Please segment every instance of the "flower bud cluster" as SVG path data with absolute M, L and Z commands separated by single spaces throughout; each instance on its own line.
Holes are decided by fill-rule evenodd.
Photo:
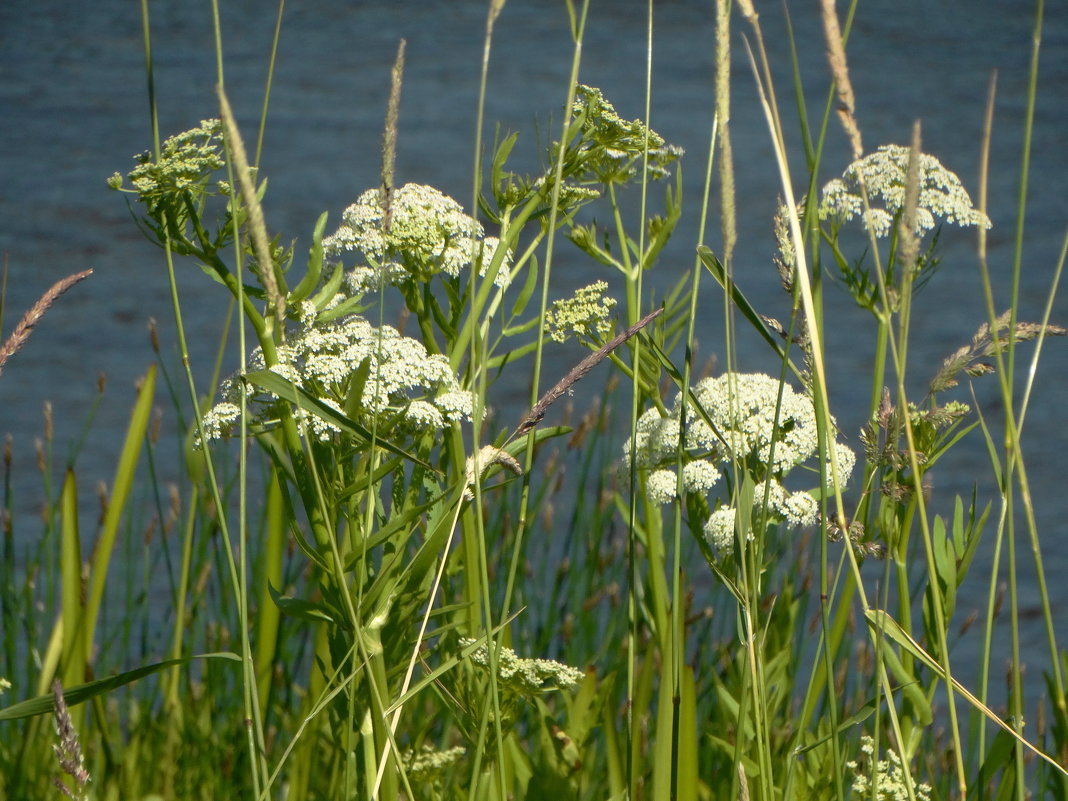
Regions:
M 224 166 L 221 122 L 217 119 L 203 120 L 199 126 L 166 139 L 161 146 L 159 159 L 154 159 L 152 153 L 146 152 L 134 157 L 138 164 L 128 175 L 130 183 L 151 212 L 160 203 L 183 191 L 203 192 L 211 175 Z M 123 186 L 122 174 L 116 173 L 108 181 L 110 188 L 119 189 Z M 220 193 L 226 193 L 228 187 L 220 182 Z
M 581 172 L 589 173 L 602 183 L 624 182 L 636 175 L 648 149 L 647 170 L 650 178 L 659 179 L 670 175 L 670 167 L 683 153 L 682 148 L 667 144 L 662 136 L 650 128 L 641 120 L 628 121 L 621 118 L 599 89 L 579 84 L 572 110 L 573 116 L 582 120 L 581 149 L 575 156 L 581 164 Z
M 571 298 L 554 301 L 546 316 L 545 330 L 553 341 L 563 343 L 573 336 L 581 340 L 600 343 L 607 338 L 612 329 L 612 324 L 609 315 L 616 302 L 614 298 L 604 296 L 608 286 L 605 281 L 598 281 L 579 290 Z

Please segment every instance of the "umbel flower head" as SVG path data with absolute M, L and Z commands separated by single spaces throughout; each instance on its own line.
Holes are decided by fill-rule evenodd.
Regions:
M 818 455 L 818 438 L 815 414 L 811 398 L 783 385 L 780 404 L 780 381 L 764 374 L 727 373 L 718 377 L 702 379 L 693 389 L 693 397 L 708 418 L 701 415 L 692 401 L 687 405 L 685 427 L 680 423 L 683 394 L 679 393 L 665 417 L 654 407 L 643 414 L 637 422 L 636 436 L 625 445 L 624 465 L 629 467 L 633 452 L 636 465 L 646 474 L 646 493 L 653 503 L 668 503 L 676 498 L 679 478 L 675 468 L 680 440 L 683 452 L 682 486 L 685 493 L 706 499 L 709 513 L 703 525 L 707 541 L 722 553 L 733 549 L 737 510 L 707 497 L 719 486 L 722 475 L 731 471 L 732 462 L 740 463 L 756 483 L 754 502 L 761 504 L 767 494 L 770 519 L 795 528 L 815 524 L 818 510 L 817 497 L 808 491 L 790 492 L 782 482 L 793 469 L 804 465 Z M 845 483 L 852 471 L 856 457 L 847 446 L 836 442 L 833 446 L 841 483 Z
M 830 181 L 823 187 L 819 208 L 820 219 L 848 220 L 864 215 L 864 206 L 861 191 L 861 175 L 868 193 L 870 209 L 866 220 L 877 237 L 884 237 L 889 234 L 894 220 L 905 204 L 906 183 L 910 149 L 897 145 L 883 145 L 874 152 L 850 164 L 841 177 Z M 934 228 L 939 220 L 962 226 L 991 226 L 989 218 L 973 206 L 971 199 L 957 175 L 944 167 L 933 155 L 920 153 L 919 157 L 919 196 L 916 217 L 916 234 L 921 235 Z
M 875 760 L 874 740 L 865 734 L 861 739 L 861 750 L 866 756 L 867 765 L 863 766 L 856 761 L 850 761 L 845 764 L 855 775 L 851 787 L 856 796 L 862 798 L 873 798 L 877 801 L 897 801 L 909 798 L 905 768 L 898 753 L 892 749 L 887 751 L 887 760 Z M 929 785 L 912 781 L 917 801 L 929 801 L 932 788 Z
M 152 153 L 146 152 L 136 156 L 137 166 L 129 173 L 128 178 L 139 198 L 146 206 L 150 215 L 159 222 L 163 208 L 179 203 L 181 193 L 189 192 L 197 203 L 205 193 L 212 175 L 224 166 L 222 131 L 222 123 L 217 119 L 203 120 L 199 126 L 166 139 L 161 146 L 159 159 L 154 159 Z M 121 189 L 123 185 L 122 175 L 116 172 L 107 182 L 112 189 Z M 229 194 L 229 185 L 219 181 L 216 190 L 221 194 Z
M 502 647 L 496 663 L 498 681 L 522 695 L 532 695 L 552 690 L 573 688 L 583 680 L 584 675 L 582 671 L 554 660 L 525 658 L 521 658 L 510 648 Z M 482 645 L 470 654 L 473 663 L 483 668 L 488 668 L 490 664 L 490 656 L 486 645 Z M 476 641 L 468 638 L 461 638 L 459 642 L 461 648 L 465 648 Z
M 403 752 L 401 759 L 410 780 L 421 782 L 427 782 L 443 775 L 463 758 L 466 752 L 465 748 L 459 746 L 443 750 L 439 750 L 425 742 L 419 749 L 413 749 Z
M 576 94 L 572 110 L 573 116 L 582 120 L 582 126 L 579 151 L 573 154 L 581 165 L 580 170 L 593 176 L 601 183 L 623 183 L 637 174 L 648 147 L 648 173 L 651 178 L 658 179 L 670 175 L 669 167 L 684 153 L 681 148 L 667 144 L 663 137 L 640 120 L 627 121 L 621 118 L 599 89 L 579 84 L 576 89 Z
M 358 254 L 365 262 L 355 266 L 346 276 L 351 291 L 355 294 L 376 290 L 380 282 L 398 285 L 414 281 L 424 281 L 441 272 L 453 278 L 470 266 L 473 255 L 480 265 L 480 274 L 484 276 L 489 268 L 500 243 L 496 237 L 486 237 L 481 223 L 465 213 L 459 203 L 430 186 L 409 183 L 396 190 L 392 199 L 390 224 L 387 231 L 383 226 L 384 215 L 378 189 L 367 190 L 343 212 L 342 223 L 335 233 L 322 241 L 326 257 L 341 259 L 350 254 Z M 507 253 L 494 277 L 496 286 L 505 287 L 509 281 Z
M 564 343 L 571 335 L 588 342 L 602 342 L 613 329 L 609 315 L 616 303 L 615 299 L 605 295 L 608 285 L 603 281 L 598 281 L 593 284 L 578 290 L 572 298 L 555 301 L 546 314 L 545 330 L 553 341 Z
M 377 328 L 356 314 L 336 322 L 306 326 L 278 349 L 279 363 L 271 369 L 313 394 L 328 405 L 340 411 L 350 393 L 358 388 L 358 414 L 365 423 L 375 416 L 408 433 L 440 430 L 454 421 L 470 420 L 474 403 L 472 394 L 461 388 L 445 356 L 429 354 L 423 344 L 388 326 Z M 239 417 L 240 378 L 234 375 L 222 383 L 222 401 L 205 414 L 204 427 L 208 440 L 227 436 Z M 253 422 L 270 426 L 277 397 L 266 392 L 252 396 Z M 308 423 L 319 440 L 327 440 L 339 432 L 335 425 L 309 414 Z M 250 357 L 250 370 L 264 369 L 263 354 L 258 347 Z M 362 381 L 362 386 L 354 387 L 353 381 Z

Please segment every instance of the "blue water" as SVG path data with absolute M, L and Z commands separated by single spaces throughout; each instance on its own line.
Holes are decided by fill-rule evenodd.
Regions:
M 121 197 L 105 188 L 105 179 L 151 145 L 140 22 L 135 4 L 118 0 L 32 2 L 8 0 L 0 7 L 0 250 L 9 270 L 4 331 L 54 280 L 90 266 L 97 272 L 62 298 L 0 377 L 0 431 L 14 434 L 15 532 L 24 542 L 37 536 L 41 490 L 33 452 L 45 399 L 55 405 L 57 462 L 61 463 L 90 408 L 99 372 L 108 375 L 108 392 L 78 462 L 83 494 L 99 479 L 110 481 L 137 379 L 154 360 L 145 330 L 148 317 L 157 318 L 164 347 L 173 358 L 175 340 L 162 254 L 142 240 Z M 470 206 L 473 129 L 485 2 L 290 2 L 283 29 L 261 165 L 271 181 L 265 207 L 270 227 L 305 246 L 314 220 L 325 209 L 337 220 L 343 207 L 378 180 L 380 135 L 390 69 L 399 37 L 409 41 L 400 125 L 397 180 L 432 184 Z M 1031 33 L 1030 2 L 861 2 L 848 52 L 866 146 L 907 141 L 913 119 L 923 122 L 924 146 L 977 190 L 981 126 L 991 70 L 999 71 L 990 181 L 990 260 L 1001 308 L 1007 307 Z M 652 123 L 669 141 L 687 148 L 684 224 L 649 279 L 663 289 L 692 264 L 712 102 L 712 3 L 665 0 L 656 4 Z M 519 165 L 537 163 L 551 114 L 556 131 L 572 53 L 561 2 L 511 0 L 498 20 L 486 120 L 520 132 Z M 1064 135 L 1068 79 L 1068 11 L 1049 3 L 1042 53 L 1020 301 L 1024 319 L 1040 318 L 1068 217 L 1068 149 Z M 735 34 L 733 131 L 739 207 L 736 279 L 761 311 L 785 320 L 789 310 L 773 269 L 770 221 L 780 193 L 777 172 L 739 33 Z M 1048 576 L 1058 578 L 1068 569 L 1068 549 L 1063 546 L 1068 507 L 1063 478 L 1068 435 L 1062 411 L 1068 392 L 1068 341 L 1048 342 L 1031 400 L 1024 445 Z M 208 3 L 151 3 L 161 133 L 174 133 L 216 114 L 213 88 L 216 78 Z M 910 359 L 918 377 L 926 377 L 985 320 L 972 234 L 946 230 L 941 272 L 916 301 Z M 645 3 L 594 3 L 583 53 L 581 81 L 601 87 L 625 118 L 644 114 Z M 223 2 L 227 90 L 249 140 L 258 120 L 274 15 L 271 3 Z M 866 315 L 833 290 L 827 299 L 831 388 L 839 423 L 853 436 L 864 419 L 872 345 Z M 209 375 L 226 298 L 192 265 L 178 265 L 193 367 L 200 378 Z M 828 79 L 815 3 L 791 3 L 811 120 L 823 110 Z M 943 502 L 977 482 L 989 492 L 992 479 L 982 442 L 975 434 L 935 472 L 935 494 Z M 780 4 L 764 2 L 762 20 L 788 129 L 794 131 L 790 68 Z M 559 296 L 604 275 L 565 247 L 557 257 L 554 290 Z M 719 297 L 708 291 L 700 325 L 698 362 L 720 352 Z M 832 123 L 823 179 L 833 177 L 847 162 L 844 136 Z M 774 362 L 758 342 L 743 339 L 742 369 L 774 371 Z M 998 416 L 996 385 L 990 377 L 974 384 L 985 413 Z M 497 387 L 496 404 L 517 409 L 527 387 Z M 1036 626 L 1025 631 L 1027 651 L 1044 662 L 1042 633 Z M 977 608 L 986 585 L 976 580 L 963 604 Z M 1068 603 L 1068 583 L 1053 581 L 1056 604 Z M 1068 303 L 1058 297 L 1052 319 L 1068 323 Z M 791 132 L 792 165 L 800 175 L 799 138 Z M 991 556 L 985 548 L 974 571 L 983 573 Z

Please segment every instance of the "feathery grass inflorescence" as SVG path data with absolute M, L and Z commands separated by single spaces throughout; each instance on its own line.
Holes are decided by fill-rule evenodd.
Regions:
M 93 273 L 91 268 L 66 277 L 54 283 L 41 297 L 23 316 L 12 331 L 0 346 L 0 373 L 7 360 L 22 348 L 28 339 L 34 328 L 49 309 L 63 293 Z
M 84 801 L 88 798 L 87 787 L 92 778 L 85 766 L 84 757 L 77 733 L 64 697 L 61 683 L 57 678 L 52 685 L 54 704 L 55 731 L 58 742 L 52 746 L 61 770 L 73 781 L 73 787 L 69 786 L 61 777 L 55 777 L 54 784 L 61 792 L 72 801 Z

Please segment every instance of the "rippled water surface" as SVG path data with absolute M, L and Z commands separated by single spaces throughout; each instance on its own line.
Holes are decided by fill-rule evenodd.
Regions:
M 56 279 L 91 266 L 96 273 L 63 298 L 0 377 L 0 431 L 14 434 L 15 530 L 30 536 L 42 494 L 33 463 L 43 401 L 55 404 L 57 463 L 89 413 L 98 372 L 108 375 L 108 390 L 78 462 L 85 486 L 111 475 L 137 379 L 154 359 L 145 333 L 148 317 L 158 318 L 165 349 L 175 349 L 163 257 L 142 239 L 121 196 L 105 188 L 105 179 L 151 145 L 140 20 L 134 3 L 8 0 L 0 6 L 0 249 L 9 269 L 4 330 Z M 390 65 L 400 37 L 409 41 L 398 153 L 398 180 L 433 184 L 470 207 L 473 130 L 485 5 L 481 2 L 347 2 L 308 0 L 287 3 L 261 164 L 270 181 L 266 205 L 269 226 L 304 251 L 313 222 L 326 209 L 336 221 L 345 205 L 378 180 L 380 135 Z M 907 140 L 913 119 L 923 121 L 924 148 L 938 157 L 976 192 L 981 128 L 990 72 L 999 72 L 990 180 L 990 263 L 1000 293 L 1009 291 L 1031 27 L 1028 2 L 861 1 L 849 46 L 858 115 L 868 147 Z M 665 288 L 692 265 L 713 95 L 711 2 L 664 1 L 656 3 L 652 126 L 687 151 L 684 224 L 651 278 Z M 564 4 L 545 0 L 510 0 L 497 25 L 486 118 L 521 134 L 518 163 L 533 166 L 564 99 L 571 55 Z M 1037 320 L 1046 301 L 1068 214 L 1068 148 L 1064 137 L 1068 79 L 1068 11 L 1049 3 L 1043 47 L 1020 291 L 1023 317 Z M 739 34 L 735 35 L 734 140 L 739 200 L 738 281 L 763 312 L 785 319 L 789 312 L 772 267 L 770 220 L 779 194 L 773 158 Z M 1025 450 L 1051 577 L 1068 570 L 1068 498 L 1063 482 L 1068 435 L 1062 410 L 1068 393 L 1068 342 L 1048 342 L 1027 418 Z M 216 78 L 208 3 L 151 3 L 161 133 L 172 134 L 216 114 L 213 91 Z M 934 371 L 943 357 L 968 341 L 984 315 L 972 234 L 946 230 L 942 270 L 916 301 L 910 359 L 918 378 Z M 601 87 L 626 118 L 644 114 L 645 3 L 593 2 L 580 80 Z M 274 17 L 268 2 L 222 2 L 227 91 L 249 138 L 258 120 Z M 828 297 L 830 376 L 838 420 L 852 437 L 863 419 L 872 346 L 864 314 L 833 290 Z M 192 265 L 181 264 L 180 281 L 193 363 L 198 376 L 209 375 L 226 299 L 217 286 Z M 828 79 L 814 2 L 790 4 L 811 119 L 824 108 Z M 937 497 L 992 481 L 980 437 L 975 436 L 935 473 Z M 787 47 L 780 3 L 758 3 L 789 129 L 795 131 Z M 560 295 L 601 276 L 600 267 L 561 250 L 553 291 Z M 714 355 L 721 342 L 719 302 L 710 291 L 700 325 L 700 359 Z M 824 162 L 828 179 L 846 165 L 843 136 L 833 123 Z M 744 370 L 774 370 L 767 351 L 745 339 L 741 355 Z M 995 384 L 990 378 L 974 385 L 985 411 L 997 416 Z M 497 387 L 491 402 L 515 407 L 526 386 Z M 1053 320 L 1068 323 L 1068 303 L 1056 300 Z M 1068 583 L 1053 583 L 1057 602 L 1068 603 Z M 795 168 L 801 164 L 796 133 L 791 142 Z

